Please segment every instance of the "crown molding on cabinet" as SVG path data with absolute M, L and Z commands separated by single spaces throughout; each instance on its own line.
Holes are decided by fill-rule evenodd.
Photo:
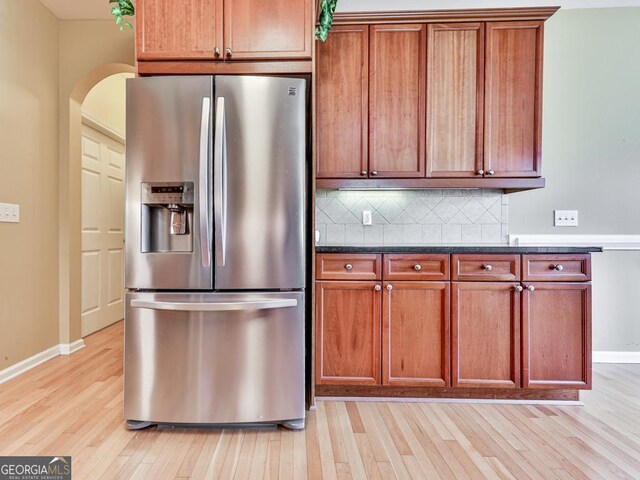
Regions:
M 422 11 L 389 11 L 367 12 L 338 12 L 334 13 L 333 25 L 358 24 L 401 23 L 443 23 L 462 22 L 485 21 L 489 22 L 498 21 L 545 21 L 558 11 L 560 7 L 552 7 L 522 8 L 463 9 L 434 10 Z

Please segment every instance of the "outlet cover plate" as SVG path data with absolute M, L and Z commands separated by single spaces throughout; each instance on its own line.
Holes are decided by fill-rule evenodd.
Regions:
M 558 227 L 574 227 L 578 226 L 578 210 L 554 210 L 554 225 Z
M 20 212 L 19 205 L 15 204 L 10 204 L 0 203 L 0 222 L 13 223 L 19 223 L 20 219 Z

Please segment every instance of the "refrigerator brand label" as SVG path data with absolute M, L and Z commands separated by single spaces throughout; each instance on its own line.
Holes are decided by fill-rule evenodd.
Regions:
M 297 88 L 295 87 L 291 87 L 291 85 L 288 89 L 288 92 L 289 96 L 296 96 L 297 94 Z

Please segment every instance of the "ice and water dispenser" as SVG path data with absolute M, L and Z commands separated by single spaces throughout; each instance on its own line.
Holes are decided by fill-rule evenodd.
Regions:
M 166 252 L 193 252 L 193 246 L 194 182 L 175 182 L 173 183 L 142 183 L 142 210 L 141 214 L 142 240 L 141 248 L 143 253 Z

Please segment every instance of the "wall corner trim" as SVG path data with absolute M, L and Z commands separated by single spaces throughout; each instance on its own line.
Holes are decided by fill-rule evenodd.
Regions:
M 640 364 L 640 351 L 630 352 L 606 351 L 593 351 L 592 354 L 592 359 L 593 363 L 611 363 L 634 364 Z
M 510 245 L 523 246 L 532 246 L 536 245 L 551 246 L 579 246 L 602 247 L 604 251 L 640 251 L 640 235 L 625 234 L 621 235 L 575 234 L 509 234 L 509 241 Z
M 61 355 L 69 355 L 81 349 L 85 346 L 84 340 L 80 339 L 70 344 L 59 344 L 36 354 L 9 367 L 1 371 L 0 372 L 0 384 L 8 381 L 24 373 L 49 360 Z

